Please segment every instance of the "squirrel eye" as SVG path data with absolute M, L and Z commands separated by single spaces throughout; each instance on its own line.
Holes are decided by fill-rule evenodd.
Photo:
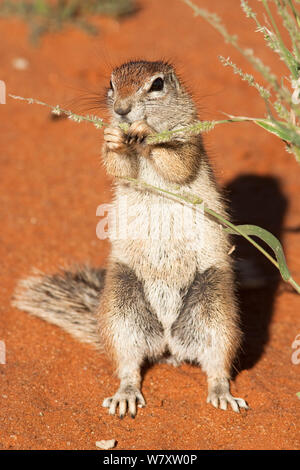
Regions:
M 164 84 L 164 80 L 160 77 L 158 77 L 158 78 L 154 80 L 149 90 L 149 92 L 157 91 L 161 91 L 163 88 Z

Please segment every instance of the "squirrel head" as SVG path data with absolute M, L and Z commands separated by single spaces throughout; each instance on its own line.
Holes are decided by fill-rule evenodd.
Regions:
M 190 123 L 195 118 L 196 114 L 195 107 L 192 100 L 184 88 L 175 72 L 173 66 L 166 62 L 160 61 L 148 62 L 150 61 L 131 61 L 123 64 L 113 70 L 107 95 L 108 99 L 108 105 L 112 118 L 115 123 L 126 122 L 130 124 L 135 121 L 140 120 L 144 120 L 152 127 L 159 132 L 164 130 L 171 129 L 177 125 L 185 125 Z

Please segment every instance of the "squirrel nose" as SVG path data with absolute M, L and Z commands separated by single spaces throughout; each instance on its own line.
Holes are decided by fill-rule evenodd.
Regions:
M 132 108 L 131 104 L 125 103 L 116 103 L 116 104 L 114 107 L 114 111 L 118 114 L 122 116 L 124 116 L 128 114 L 131 110 Z

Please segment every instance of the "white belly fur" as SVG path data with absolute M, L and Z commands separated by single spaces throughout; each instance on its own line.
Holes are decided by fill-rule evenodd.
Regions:
M 133 239 L 130 235 L 122 239 L 112 239 L 112 259 L 124 263 L 133 269 L 138 278 L 143 282 L 145 295 L 153 310 L 167 332 L 180 312 L 182 304 L 182 292 L 189 287 L 193 280 L 197 270 L 202 271 L 215 264 L 220 264 L 224 258 L 224 243 L 220 243 L 219 226 L 205 217 L 194 219 L 192 235 L 185 236 L 183 232 L 178 233 L 178 226 L 176 222 L 180 223 L 182 216 L 183 204 L 179 202 L 169 200 L 154 192 L 139 190 L 132 187 L 119 186 L 116 192 L 115 207 L 124 213 L 124 207 L 128 207 L 132 214 L 131 208 L 134 207 L 134 217 L 127 217 L 134 232 L 143 235 Z M 140 179 L 162 188 L 174 191 L 174 187 L 167 185 L 151 167 L 147 166 L 141 172 Z M 171 223 L 170 231 L 168 215 L 170 210 L 174 216 L 175 225 Z M 197 184 L 195 188 L 186 188 L 197 193 Z M 127 200 L 124 206 L 124 196 Z

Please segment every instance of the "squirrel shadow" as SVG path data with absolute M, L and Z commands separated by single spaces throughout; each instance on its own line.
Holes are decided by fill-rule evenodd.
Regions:
M 261 281 L 257 286 L 246 290 L 242 285 L 238 287 L 238 298 L 241 315 L 241 326 L 244 336 L 241 352 L 235 367 L 235 374 L 244 369 L 251 369 L 260 358 L 269 339 L 269 326 L 272 319 L 274 299 L 281 279 L 279 272 L 261 253 L 242 237 L 234 236 L 233 241 L 236 247 L 234 255 L 237 266 L 243 260 L 255 267 Z M 284 218 L 288 204 L 287 200 L 283 194 L 278 180 L 270 176 L 261 176 L 250 174 L 244 174 L 236 178 L 225 187 L 225 196 L 230 200 L 229 204 L 232 222 L 236 224 L 251 224 L 260 226 L 268 230 L 280 240 L 282 232 Z M 237 283 L 239 286 L 239 275 L 237 271 Z M 267 251 L 273 253 L 267 246 Z M 266 245 L 262 243 L 266 249 Z

